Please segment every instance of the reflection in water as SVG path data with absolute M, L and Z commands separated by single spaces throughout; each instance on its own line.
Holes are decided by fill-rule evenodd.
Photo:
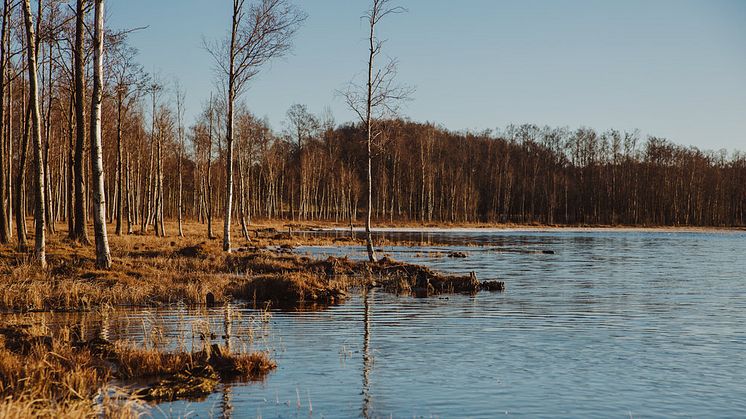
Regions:
M 363 393 L 363 416 L 367 418 L 371 417 L 370 406 L 371 402 L 370 385 L 370 374 L 372 367 L 373 360 L 370 351 L 370 331 L 371 321 L 370 317 L 371 313 L 370 294 L 374 292 L 374 288 L 369 290 L 365 290 L 363 295 L 364 307 L 364 334 L 363 339 Z
M 224 342 L 227 350 L 230 352 L 231 348 L 231 338 L 232 334 L 233 314 L 230 302 L 224 306 L 223 336 Z
M 232 393 L 232 389 L 230 385 L 224 384 L 222 386 L 222 397 L 220 405 L 221 415 L 222 418 L 231 418 L 233 414 Z
M 233 323 L 233 310 L 231 304 L 227 303 L 223 309 L 223 338 L 227 351 L 231 351 L 231 342 Z M 220 405 L 223 418 L 231 418 L 233 413 L 232 394 L 232 390 L 230 384 L 222 384 L 222 397 Z
M 100 323 L 101 325 L 99 335 L 99 337 L 105 340 L 110 340 L 109 315 L 109 310 L 103 310 Z

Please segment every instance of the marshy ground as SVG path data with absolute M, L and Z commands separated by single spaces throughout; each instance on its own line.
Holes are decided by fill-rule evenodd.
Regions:
M 35 267 L 26 253 L 9 244 L 0 248 L 0 310 L 7 313 L 0 334 L 0 395 L 5 399 L 0 406 L 0 418 L 21 416 L 74 417 L 86 416 L 131 417 L 141 413 L 143 400 L 166 400 L 195 397 L 212 392 L 221 379 L 261 379 L 276 366 L 266 352 L 234 349 L 212 342 L 206 332 L 199 345 L 191 346 L 109 341 L 103 336 L 83 337 L 66 328 L 53 331 L 44 325 L 25 320 L 23 313 L 42 311 L 88 311 L 127 306 L 149 307 L 174 304 L 199 305 L 222 305 L 235 300 L 248 301 L 258 305 L 337 304 L 355 289 L 379 288 L 385 291 L 426 296 L 447 293 L 473 293 L 483 290 L 503 290 L 502 282 L 480 282 L 474 275 L 464 276 L 443 275 L 418 265 L 399 262 L 385 257 L 375 264 L 332 257 L 322 260 L 292 254 L 296 246 L 341 244 L 354 245 L 363 243 L 352 236 L 331 238 L 293 233 L 312 226 L 258 225 L 249 230 L 249 241 L 236 232 L 235 247 L 231 253 L 222 252 L 220 239 L 207 239 L 204 224 L 185 224 L 185 236 L 156 237 L 152 234 L 110 235 L 113 264 L 112 270 L 95 269 L 94 247 L 67 240 L 65 230 L 52 235 L 47 242 L 49 267 L 43 271 Z M 111 387 L 112 380 L 136 380 L 143 384 L 122 390 Z M 167 231 L 176 232 L 175 225 L 171 224 Z

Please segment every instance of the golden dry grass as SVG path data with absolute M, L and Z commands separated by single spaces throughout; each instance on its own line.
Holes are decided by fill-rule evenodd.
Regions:
M 15 324 L 0 328 L 0 401 L 0 417 L 64 417 L 98 417 L 105 413 L 114 417 L 138 417 L 140 410 L 136 401 L 128 399 L 123 401 L 110 398 L 107 383 L 112 378 L 112 372 L 101 358 L 97 357 L 87 348 L 75 348 L 69 338 L 69 333 L 63 331 L 62 336 L 52 337 L 44 327 Z M 93 400 L 103 395 L 107 395 L 98 404 Z
M 137 417 L 147 409 L 142 400 L 154 400 L 206 395 L 213 391 L 221 378 L 229 379 L 258 380 L 266 376 L 276 365 L 266 352 L 232 352 L 225 346 L 206 343 L 202 349 L 190 351 L 183 349 L 165 351 L 155 347 L 137 346 L 129 342 L 109 342 L 99 337 L 86 341 L 77 341 L 69 329 L 64 328 L 54 333 L 41 324 L 24 324 L 10 319 L 0 330 L 0 417 L 113 417 L 124 418 Z M 109 384 L 114 377 L 120 380 L 141 379 L 157 380 L 152 384 L 132 390 L 113 389 Z M 209 375 L 199 374 L 208 370 Z
M 235 252 L 223 252 L 221 239 L 206 239 L 205 226 L 195 222 L 184 224 L 185 237 L 175 237 L 175 224 L 169 222 L 167 230 L 173 236 L 163 237 L 135 234 L 110 237 L 113 265 L 111 270 L 95 269 L 94 247 L 67 240 L 65 230 L 50 236 L 48 243 L 48 267 L 44 270 L 35 267 L 26 253 L 19 252 L 11 245 L 0 246 L 0 310 L 23 311 L 54 310 L 87 310 L 100 305 L 123 306 L 149 306 L 178 303 L 205 304 L 209 293 L 217 303 L 237 298 L 252 301 L 271 301 L 281 304 L 310 303 L 335 303 L 343 299 L 346 292 L 351 286 L 377 283 L 394 292 L 407 292 L 411 289 L 423 288 L 438 292 L 466 292 L 480 290 L 468 278 L 443 276 L 413 265 L 407 265 L 387 260 L 374 264 L 331 258 L 321 261 L 288 254 L 282 250 L 296 246 L 337 243 L 360 244 L 349 238 L 336 239 L 331 237 L 303 236 L 263 224 L 251 226 L 251 241 L 246 241 L 235 231 Z M 424 281 L 424 275 L 435 281 Z M 446 278 L 448 285 L 439 286 Z M 316 227 L 308 224 L 304 228 Z

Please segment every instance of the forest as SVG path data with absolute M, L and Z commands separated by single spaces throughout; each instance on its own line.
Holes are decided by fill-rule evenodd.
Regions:
M 288 51 L 293 33 L 305 18 L 302 12 L 279 0 L 265 1 L 245 11 L 242 2 L 234 2 L 233 39 L 206 45 L 219 65 L 228 56 L 231 68 L 224 66 L 227 88 L 215 90 L 195 121 L 184 121 L 185 91 L 177 81 L 145 72 L 127 38 L 135 29 L 107 30 L 92 12 L 93 2 L 78 1 L 75 8 L 65 1 L 4 1 L 2 20 L 0 142 L 0 241 L 27 247 L 29 219 L 36 220 L 36 234 L 55 234 L 60 225 L 66 225 L 69 238 L 88 242 L 87 224 L 99 211 L 103 227 L 111 222 L 114 234 L 151 233 L 162 236 L 182 234 L 165 228 L 165 219 L 194 220 L 204 223 L 208 237 L 214 237 L 214 219 L 240 224 L 244 235 L 254 219 L 319 220 L 355 225 L 368 211 L 374 222 L 547 224 L 552 225 L 744 226 L 746 215 L 746 155 L 740 152 L 706 151 L 631 131 L 558 128 L 527 124 L 477 132 L 454 132 L 436 123 L 411 121 L 395 112 L 375 112 L 375 105 L 392 110 L 386 99 L 401 99 L 411 93 L 404 88 L 381 91 L 379 97 L 368 95 L 368 112 L 359 112 L 361 121 L 337 123 L 329 110 L 314 115 L 302 104 L 290 104 L 283 127 L 273 128 L 238 99 L 245 85 L 265 62 Z M 254 18 L 270 17 L 285 24 L 258 45 L 265 50 L 239 49 L 244 15 Z M 379 19 L 371 19 L 369 81 L 382 88 L 390 86 L 396 68 L 390 64 L 374 75 L 373 66 L 380 49 L 372 30 Z M 354 110 L 359 95 L 344 96 Z M 255 41 L 245 33 L 246 46 Z M 383 16 L 397 9 L 376 11 Z M 95 25 L 100 31 L 88 36 Z

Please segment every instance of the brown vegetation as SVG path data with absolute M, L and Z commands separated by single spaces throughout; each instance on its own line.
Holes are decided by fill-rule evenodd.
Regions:
M 220 379 L 260 380 L 276 366 L 265 352 L 231 352 L 226 346 L 206 343 L 200 351 L 179 350 L 168 352 L 155 347 L 141 347 L 128 342 L 109 342 L 100 336 L 83 342 L 75 339 L 75 334 L 65 328 L 55 333 L 40 325 L 13 323 L 0 328 L 0 398 L 0 417 L 137 417 L 145 409 L 140 400 L 170 400 L 187 397 L 201 397 L 213 392 Z M 122 380 L 135 379 L 152 380 L 153 383 L 133 390 L 115 389 L 108 384 L 113 377 Z
M 275 230 L 257 228 L 251 231 L 253 239 L 231 253 L 223 252 L 218 240 L 201 240 L 203 226 L 196 223 L 184 223 L 185 237 L 163 238 L 138 235 L 113 236 L 111 240 L 113 268 L 108 270 L 97 269 L 94 249 L 57 235 L 50 237 L 47 270 L 42 270 L 27 263 L 28 255 L 10 246 L 0 246 L 0 309 L 18 311 L 59 310 L 88 310 L 99 305 L 158 305 L 182 302 L 189 304 L 205 304 L 209 292 L 217 302 L 239 299 L 258 302 L 271 301 L 282 305 L 302 303 L 336 303 L 342 300 L 351 287 L 379 285 L 392 292 L 427 291 L 431 293 L 454 292 L 477 292 L 481 287 L 469 277 L 444 276 L 420 267 L 384 259 L 376 263 L 358 262 L 342 258 L 331 258 L 322 261 L 289 253 L 289 249 L 301 244 L 329 244 L 335 239 L 319 237 L 304 238 Z M 346 238 L 346 244 L 362 244 Z
M 137 403 L 129 399 L 124 403 L 115 403 L 110 399 L 104 406 L 95 404 L 92 400 L 100 394 L 108 394 L 109 390 L 105 387 L 107 382 L 112 376 L 112 371 L 87 348 L 75 348 L 69 338 L 54 338 L 48 335 L 48 331 L 38 326 L 18 325 L 6 325 L 0 331 L 0 394 L 4 398 L 0 405 L 0 417 L 93 417 L 101 415 L 106 408 L 107 417 L 137 417 Z

